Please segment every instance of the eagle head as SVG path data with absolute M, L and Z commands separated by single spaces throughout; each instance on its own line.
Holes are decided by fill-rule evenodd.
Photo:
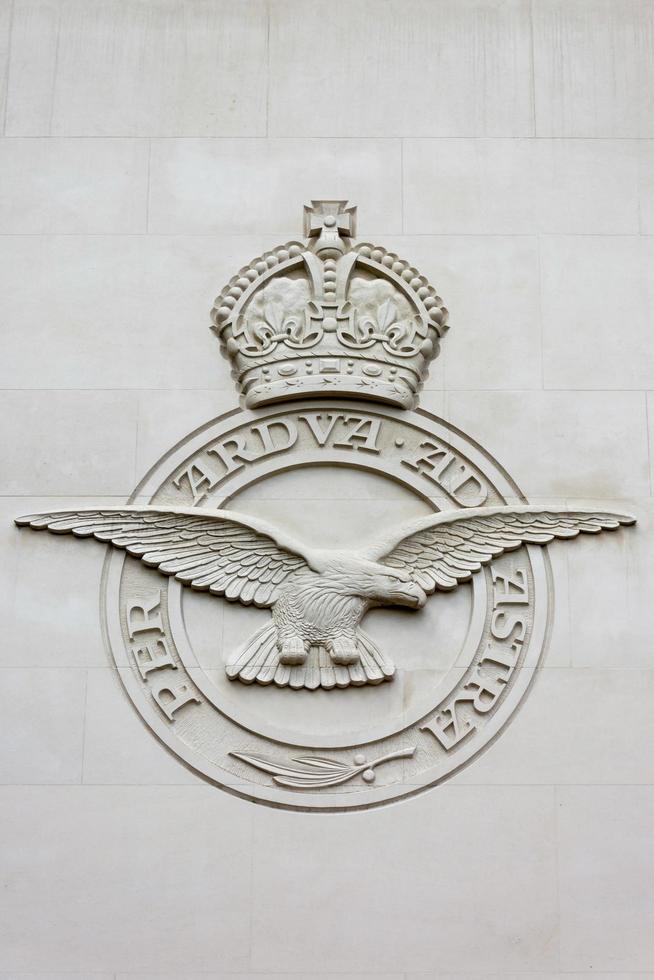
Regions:
M 372 605 L 398 605 L 418 609 L 425 604 L 427 597 L 423 589 L 413 580 L 408 572 L 377 562 L 361 558 L 350 553 L 340 553 L 331 557 L 322 571 L 323 584 L 340 593 L 360 597 Z

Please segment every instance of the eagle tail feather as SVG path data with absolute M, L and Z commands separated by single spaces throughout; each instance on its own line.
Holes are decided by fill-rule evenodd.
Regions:
M 247 642 L 244 647 L 231 657 L 226 664 L 226 674 L 231 679 L 239 679 L 245 683 L 251 683 L 256 680 L 263 684 L 270 683 L 274 676 L 275 670 L 270 670 L 272 665 L 269 661 L 269 655 L 273 657 L 275 669 L 279 661 L 279 652 L 276 647 L 277 629 L 274 623 L 267 623 L 256 632 Z M 275 661 L 273 652 L 278 653 Z M 266 679 L 270 673 L 270 680 Z M 258 675 L 262 675 L 261 681 Z
M 257 631 L 228 661 L 225 668 L 228 678 L 250 684 L 268 685 L 272 683 L 279 687 L 290 687 L 295 690 L 300 689 L 314 690 L 318 688 L 330 689 L 381 683 L 392 678 L 395 671 L 394 665 L 383 655 L 369 636 L 359 629 L 357 636 L 357 648 L 361 662 L 348 665 L 334 664 L 325 648 L 320 645 L 312 645 L 306 660 L 303 664 L 288 666 L 280 662 L 280 651 L 277 645 L 277 628 L 274 623 L 268 623 Z
M 383 654 L 372 640 L 363 630 L 359 629 L 357 640 L 357 648 L 361 657 L 362 663 L 369 677 L 368 670 L 372 671 L 374 667 L 379 673 L 379 681 L 384 680 L 389 680 L 394 676 L 395 670 L 394 664 Z

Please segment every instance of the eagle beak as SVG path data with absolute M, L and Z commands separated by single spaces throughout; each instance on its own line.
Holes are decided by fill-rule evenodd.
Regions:
M 416 609 L 421 608 L 425 605 L 427 598 L 426 594 L 420 586 L 413 582 L 398 583 L 393 590 L 395 601 L 399 604 L 407 606 Z

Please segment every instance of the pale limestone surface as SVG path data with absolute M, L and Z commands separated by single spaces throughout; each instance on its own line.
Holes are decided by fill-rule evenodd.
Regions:
M 83 391 L 72 389 L 53 391 L 39 389 L 4 390 L 0 392 L 0 439 L 9 463 L 1 478 L 2 493 L 13 495 L 58 495 L 74 493 L 86 495 L 128 494 L 135 483 L 134 460 L 136 442 L 137 396 L 135 392 L 113 390 Z M 31 446 L 26 436 L 37 429 L 40 433 L 38 445 Z
M 144 724 L 125 695 L 115 669 L 100 666 L 87 672 L 86 715 L 83 768 L 83 783 L 104 785 L 179 784 L 200 784 L 202 779 L 165 752 L 155 738 L 143 739 Z
M 318 815 L 301 815 L 291 825 L 281 813 L 254 812 L 254 847 L 267 858 L 254 864 L 253 965 L 261 971 L 310 970 L 318 958 L 341 970 L 378 971 L 399 966 L 416 971 L 434 969 L 475 970 L 501 962 L 506 973 L 525 967 L 543 970 L 555 965 L 557 954 L 556 930 L 557 908 L 555 860 L 555 799 L 553 787 L 443 787 L 436 808 L 429 801 L 433 793 L 411 800 L 412 816 L 404 832 L 398 830 L 397 806 L 364 814 L 348 828 L 349 846 L 344 847 L 340 822 Z M 375 931 L 375 943 L 364 943 L 359 930 L 348 928 L 353 909 L 365 909 L 371 918 L 382 918 L 390 904 L 394 910 L 393 929 Z M 279 942 L 277 922 L 293 913 L 297 891 L 305 893 L 311 929 L 297 931 L 291 941 Z M 435 887 L 433 854 L 438 857 L 440 887 Z M 389 874 L 389 868 L 411 867 L 411 874 Z M 286 877 L 291 887 L 279 893 L 279 878 Z M 301 865 L 292 857 L 299 847 L 305 857 Z M 475 942 L 469 942 L 470 922 L 474 922 Z M 484 886 L 479 881 L 479 867 L 484 867 Z M 384 860 L 380 856 L 380 840 L 384 841 Z M 345 888 L 348 902 L 338 901 Z
M 149 229 L 156 234 L 269 234 L 298 236 L 297 201 L 315 198 L 356 200 L 360 211 L 370 214 L 371 220 L 366 229 L 367 235 L 386 235 L 402 232 L 402 191 L 401 174 L 402 144 L 400 140 L 273 139 L 264 141 L 251 139 L 217 140 L 153 140 L 150 177 Z
M 520 473 L 520 486 L 529 498 L 587 496 L 592 487 L 594 497 L 648 496 L 650 486 L 647 459 L 647 415 L 645 393 L 637 390 L 612 391 L 610 398 L 602 391 L 577 391 L 568 389 L 555 391 L 482 391 L 474 392 L 451 390 L 446 394 L 446 411 L 448 419 L 466 432 L 473 427 L 478 441 L 514 474 Z
M 638 147 L 635 142 L 610 140 L 504 139 L 464 139 L 416 140 L 408 139 L 404 141 L 405 195 L 405 232 L 410 233 L 457 234 L 628 234 L 638 232 Z
M 394 3 L 311 0 L 300 4 L 283 2 L 272 6 L 270 45 L 269 135 L 274 136 L 421 136 L 524 136 L 533 135 L 529 5 L 522 0 L 478 4 L 471 2 L 416 0 Z M 309 38 L 321 39 L 318 58 Z M 311 99 L 298 78 L 310 80 Z M 294 65 L 289 71 L 289 51 Z
M 654 813 L 654 795 L 650 786 L 631 786 L 628 798 L 631 805 L 625 808 L 622 788 L 612 786 L 561 787 L 557 792 L 557 818 L 560 847 L 560 907 L 562 916 L 561 943 L 561 961 L 564 969 L 591 971 L 597 964 L 610 962 L 613 971 L 648 971 L 651 965 L 651 943 L 648 908 L 642 897 L 648 893 L 653 869 L 652 851 L 642 847 L 644 828 L 651 824 Z M 620 901 L 615 900 L 615 873 L 620 868 Z M 612 937 L 618 934 L 625 940 L 618 946 L 613 943 Z M 581 826 L 586 831 L 581 840 L 578 833 Z
M 544 239 L 541 245 L 541 281 L 543 322 L 546 326 L 543 337 L 543 385 L 550 389 L 571 388 L 629 389 L 654 387 L 654 345 L 642 342 L 648 334 L 654 300 L 654 280 L 651 273 L 654 265 L 654 237 L 626 235 L 618 238 L 606 236 L 562 237 L 557 235 Z M 571 291 L 575 293 L 578 306 L 565 302 Z M 592 373 L 587 370 L 590 358 L 596 361 Z
M 639 170 L 640 192 L 640 230 L 642 234 L 654 234 L 654 140 L 641 140 L 639 144 Z
M 124 0 L 116 4 L 81 0 L 16 0 L 9 63 L 11 97 L 7 105 L 6 134 L 10 136 L 119 136 L 264 135 L 266 130 L 266 96 L 267 30 L 262 1 L 222 0 L 185 2 Z
M 5 236 L 0 239 L 2 292 L 0 301 L 8 356 L 0 367 L 3 388 L 139 389 L 206 388 L 220 384 L 233 390 L 226 363 L 216 356 L 216 345 L 207 328 L 206 296 L 214 293 L 216 280 L 227 279 L 242 262 L 262 249 L 262 240 L 251 237 L 207 240 L 195 237 L 99 235 L 40 235 L 27 237 Z M 67 324 L 54 349 L 46 341 L 52 334 L 52 320 Z
M 654 8 L 648 0 L 284 0 L 266 5 L 255 0 L 1 0 L 0 5 L 0 177 L 0 303 L 3 349 L 0 359 L 0 611 L 4 628 L 0 664 L 2 682 L 0 980 L 155 980 L 288 979 L 460 980 L 654 977 L 652 827 L 654 360 L 652 339 L 654 199 Z M 639 516 L 635 530 L 549 547 L 557 596 L 546 664 L 516 718 L 475 763 L 438 788 L 389 807 L 358 814 L 299 814 L 258 807 L 204 783 L 156 740 L 126 698 L 104 646 L 97 609 L 104 548 L 14 529 L 13 515 L 58 507 L 120 504 L 159 456 L 196 427 L 237 405 L 232 381 L 207 326 L 212 300 L 231 275 L 267 247 L 300 235 L 300 208 L 307 198 L 347 197 L 359 204 L 359 234 L 404 255 L 440 289 L 453 325 L 421 396 L 421 406 L 460 427 L 506 467 L 532 502 L 625 510 Z M 407 494 L 381 478 L 333 480 L 308 470 L 301 485 L 284 475 L 243 492 L 237 505 L 317 538 L 329 514 L 344 540 L 407 512 Z M 243 629 L 237 608 L 216 606 L 211 624 L 229 639 Z M 390 613 L 378 612 L 379 638 L 399 628 Z M 458 612 L 450 606 L 438 626 L 455 632 Z M 425 667 L 417 630 L 414 667 Z
M 400 973 L 374 973 L 375 980 L 504 980 L 509 977 L 513 980 L 555 980 L 562 975 L 558 973 L 527 973 L 517 972 L 494 974 L 474 972 L 436 973 L 422 971 L 418 973 L 410 972 Z M 117 980 L 234 980 L 234 973 L 212 973 L 198 974 L 117 974 Z M 361 980 L 370 977 L 370 973 L 311 973 L 303 972 L 303 980 Z M 258 973 L 238 974 L 239 980 L 260 980 L 264 978 L 271 980 L 297 980 L 298 973 Z M 599 980 L 644 980 L 651 980 L 653 974 L 649 973 L 622 973 L 591 974 Z M 565 973 L 566 980 L 582 980 L 589 974 L 583 973 Z M 71 974 L 54 976 L 49 973 L 44 980 L 64 980 Z M 0 974 L 0 980 L 5 980 L 4 976 Z M 39 975 L 39 980 L 43 980 L 43 975 Z M 98 980 L 106 980 L 101 975 Z
M 148 183 L 148 142 L 133 140 L 110 140 L 12 139 L 0 143 L 0 177 L 4 191 L 0 209 L 0 233 L 17 235 L 58 233 L 73 234 L 145 232 L 147 220 L 145 194 Z
M 243 812 L 240 802 L 218 793 L 209 786 L 165 787 L 40 787 L 35 785 L 0 789 L 5 831 L 14 844 L 3 857 L 4 875 L 13 885 L 2 894 L 3 960 L 8 972 L 48 971 L 55 960 L 61 970 L 91 975 L 100 963 L 111 962 L 114 970 L 211 970 L 218 961 L 230 970 L 246 970 L 249 957 L 251 878 L 241 873 L 242 858 L 251 848 L 254 806 Z M 193 915 L 180 917 L 178 904 L 181 897 L 193 906 Z M 39 921 L 39 941 L 33 942 L 33 918 Z M 124 846 L 128 838 L 138 846 Z
M 654 12 L 648 0 L 549 0 L 532 4 L 533 19 L 535 122 L 537 136 L 639 138 L 654 136 L 654 116 L 652 112 L 652 84 L 654 80 L 654 65 L 651 48 Z
M 39 670 L 26 666 L 2 669 L 2 689 L 0 697 L 8 735 L 4 743 L 0 767 L 0 783 L 5 784 L 56 784 L 79 783 L 82 763 L 86 690 L 86 671 L 49 667 Z

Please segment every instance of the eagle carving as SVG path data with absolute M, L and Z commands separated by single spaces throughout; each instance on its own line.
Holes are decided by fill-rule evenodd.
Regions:
M 191 588 L 271 610 L 273 621 L 260 628 L 226 666 L 227 677 L 249 683 L 315 688 L 379 682 L 393 678 L 395 666 L 360 627 L 363 616 L 372 607 L 397 605 L 419 610 L 433 593 L 452 590 L 503 553 L 527 544 L 545 545 L 555 539 L 565 539 L 635 523 L 633 516 L 581 510 L 550 510 L 535 506 L 504 506 L 442 512 L 399 525 L 374 542 L 356 550 L 311 548 L 270 524 L 232 511 L 128 506 L 98 510 L 69 510 L 17 517 L 16 524 L 108 542 Z

